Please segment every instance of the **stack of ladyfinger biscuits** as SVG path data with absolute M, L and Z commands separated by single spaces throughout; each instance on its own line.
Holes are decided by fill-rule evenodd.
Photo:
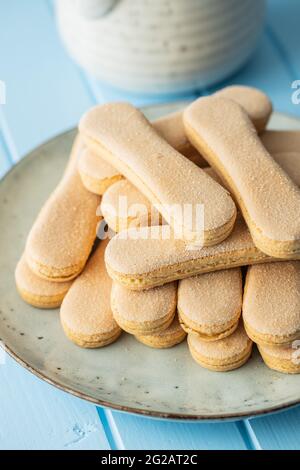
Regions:
M 42 308 L 60 308 L 61 325 L 68 338 L 81 347 L 97 348 L 115 342 L 123 331 L 135 336 L 138 341 L 154 348 L 167 348 L 182 342 L 186 337 L 191 356 L 203 367 L 217 371 L 226 371 L 238 368 L 248 361 L 255 341 L 265 363 L 271 368 L 286 373 L 300 373 L 300 133 L 293 131 L 265 131 L 272 112 L 271 102 L 260 90 L 241 86 L 231 86 L 210 96 L 198 99 L 183 111 L 150 123 L 139 110 L 126 103 L 105 104 L 91 109 L 81 119 L 78 134 L 66 169 L 59 184 L 41 210 L 28 236 L 24 252 L 16 268 L 16 284 L 21 297 L 31 305 Z

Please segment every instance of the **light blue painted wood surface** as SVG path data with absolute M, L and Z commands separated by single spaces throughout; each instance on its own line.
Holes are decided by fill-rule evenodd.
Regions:
M 0 142 L 1 171 L 8 169 L 11 164 L 22 156 L 31 148 L 61 131 L 74 125 L 82 112 L 92 104 L 88 89 L 82 80 L 79 72 L 65 54 L 59 42 L 51 13 L 46 2 L 39 0 L 25 2 L 21 0 L 6 2 L 2 0 L 0 4 L 0 69 L 1 79 L 7 82 L 7 103 L 0 108 L 0 121 L 1 125 Z M 107 448 L 108 444 L 96 408 L 73 397 L 60 392 L 37 379 L 9 359 L 6 364 L 0 367 L 0 448 L 84 448 L 88 449 Z M 18 29 L 24 33 L 19 39 L 16 34 Z
M 235 423 L 216 423 L 212 424 L 184 423 L 176 423 L 168 421 L 159 421 L 152 419 L 142 417 L 130 416 L 123 413 L 112 412 L 108 411 L 110 425 L 113 430 L 114 441 L 120 447 L 126 449 L 173 449 L 177 450 L 190 449 L 248 449 L 248 444 L 239 426 Z
M 0 44 L 1 80 L 6 81 L 7 95 L 7 103 L 4 107 L 6 122 L 4 132 L 7 140 L 13 139 L 15 148 L 12 155 L 16 159 L 43 141 L 65 129 L 75 126 L 80 116 L 92 103 L 88 90 L 81 78 L 81 74 L 69 59 L 61 45 L 56 31 L 56 27 L 47 2 L 43 0 L 33 1 L 14 0 L 7 2 L 1 0 L 0 24 L 1 38 Z
M 5 364 L 0 365 L 0 449 L 58 449 L 62 450 L 77 449 L 108 449 L 109 445 L 95 407 L 81 400 L 59 391 L 38 379 L 15 363 L 11 358 L 7 357 Z
M 11 165 L 11 162 L 8 157 L 7 154 L 5 146 L 5 142 L 2 136 L 0 131 L 0 178 L 7 172 Z
M 104 410 L 65 394 L 38 380 L 9 359 L 5 366 L 0 366 L 0 449 L 9 448 L 99 448 L 132 449 L 136 448 L 179 449 L 221 449 L 300 448 L 300 408 L 270 416 L 235 423 L 191 424 L 164 422 Z M 83 111 L 96 102 L 127 99 L 138 105 L 148 104 L 153 99 L 126 95 L 90 78 L 73 64 L 62 48 L 55 27 L 51 1 L 43 0 L 0 0 L 0 80 L 7 81 L 7 105 L 0 107 L 0 175 L 31 148 L 54 135 L 76 124 Z M 299 34 L 298 21 L 300 13 L 300 2 L 296 0 L 269 0 L 268 26 L 257 52 L 248 65 L 231 79 L 229 83 L 242 83 L 260 87 L 269 94 L 278 110 L 300 115 L 300 107 L 291 103 L 291 82 L 300 77 Z
M 287 450 L 300 449 L 300 407 L 297 407 L 288 411 L 275 414 L 268 417 L 251 420 L 251 424 L 257 440 L 264 449 L 277 450 L 275 449 Z

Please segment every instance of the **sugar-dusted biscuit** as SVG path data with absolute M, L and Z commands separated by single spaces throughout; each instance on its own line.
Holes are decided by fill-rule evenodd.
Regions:
M 163 330 L 169 327 L 175 316 L 177 300 L 177 287 L 176 283 L 169 283 L 164 286 L 142 291 L 136 292 L 128 290 L 114 282 L 112 289 L 111 296 L 111 306 L 115 320 L 123 330 L 134 335 L 145 335 L 158 333 Z
M 175 318 L 169 327 L 158 333 L 149 335 L 136 335 L 136 339 L 140 342 L 150 347 L 159 349 L 170 348 L 180 343 L 184 340 L 186 336 L 186 332 L 182 328 L 179 322 L 177 316 Z
M 114 278 L 128 287 L 133 284 L 131 288 L 135 289 L 151 287 L 153 282 L 157 285 L 176 279 L 187 277 L 198 273 L 231 267 L 231 260 L 235 264 L 247 264 L 246 257 L 249 263 L 254 264 L 259 253 L 259 260 L 271 260 L 253 246 L 253 243 L 242 220 L 240 220 L 236 229 L 227 242 L 234 239 L 240 247 L 237 251 L 223 242 L 220 247 L 209 251 L 212 256 L 211 263 L 206 267 L 205 257 L 209 256 L 202 252 L 203 259 L 194 262 L 192 256 L 186 262 L 186 255 L 192 255 L 186 252 L 186 247 L 178 241 L 172 241 L 162 240 L 159 232 L 158 240 L 138 241 L 136 247 L 153 261 L 146 264 L 139 259 L 137 263 L 138 272 L 132 272 L 132 276 L 128 273 L 133 270 L 129 265 L 129 260 L 119 260 L 120 256 L 129 250 L 131 262 L 135 260 L 135 249 L 134 242 L 126 242 L 116 239 L 108 251 L 112 250 L 108 258 L 108 264 L 111 257 L 114 268 L 110 271 Z M 290 152 L 283 152 L 272 155 L 293 180 L 300 186 L 300 153 Z M 114 201 L 120 194 L 118 186 L 114 185 L 111 190 L 114 195 Z M 218 181 L 218 177 L 211 168 L 206 168 L 205 172 Z M 131 201 L 140 194 L 134 187 L 130 186 L 132 193 Z M 140 238 L 149 238 L 151 234 L 150 230 L 146 233 L 142 231 Z M 170 261 L 165 254 L 170 251 L 171 255 Z M 115 272 L 116 268 L 124 271 Z M 142 270 L 146 270 L 144 275 L 141 275 Z M 121 194 L 126 196 L 126 190 Z M 117 212 L 117 207 L 114 202 L 114 206 Z M 187 268 L 191 274 L 186 273 Z M 147 269 L 150 277 L 146 274 Z M 155 275 L 156 279 L 152 279 Z
M 80 123 L 80 131 L 88 147 L 106 160 L 111 163 L 149 199 L 152 204 L 156 204 L 158 209 L 165 219 L 181 237 L 191 242 L 200 241 L 205 245 L 214 245 L 225 239 L 232 230 L 236 216 L 236 209 L 232 199 L 227 191 L 186 158 L 171 147 L 153 128 L 141 112 L 128 103 L 113 103 L 95 107 L 85 114 Z M 185 207 L 189 207 L 189 217 L 186 213 Z M 204 221 L 201 215 L 204 210 Z
M 112 166 L 93 152 L 86 148 L 81 154 L 78 160 L 78 170 L 82 180 L 82 182 L 86 189 L 94 193 L 102 196 L 105 192 L 111 185 L 120 180 L 124 177 Z
M 275 160 L 289 176 L 293 180 L 296 185 L 300 187 L 300 147 L 298 152 L 290 152 L 272 153 L 272 156 Z
M 250 266 L 247 273 L 243 303 L 243 317 L 246 330 L 251 339 L 259 344 L 274 345 L 282 345 L 289 344 L 295 340 L 300 339 L 300 261 L 286 261 L 286 262 L 263 264 L 259 266 Z
M 110 228 L 116 233 L 131 227 L 135 227 L 153 225 L 158 225 L 165 222 L 155 207 L 150 203 L 149 199 L 127 180 L 121 180 L 111 185 L 104 194 L 101 201 L 101 213 Z M 220 179 L 210 167 L 203 169 L 207 174 L 221 184 Z
M 50 282 L 40 278 L 30 270 L 26 261 L 24 253 L 17 265 L 15 272 L 15 279 L 18 292 L 24 301 L 35 307 L 45 309 L 52 309 L 59 307 L 72 284 L 72 280 L 64 283 Z
M 136 226 L 158 225 L 161 223 L 162 219 L 161 215 L 145 196 L 127 180 L 122 180 L 110 186 L 103 196 L 101 202 L 101 213 L 110 228 L 117 233 L 125 229 Z
M 242 322 L 240 322 L 239 326 L 232 335 L 214 342 L 203 341 L 198 335 L 192 334 L 188 334 L 188 344 L 190 352 L 195 361 L 205 368 L 215 371 L 229 371 L 239 368 L 247 362 L 251 354 L 252 348 L 252 342 L 248 337 L 244 329 Z
M 206 167 L 208 164 L 192 145 L 186 136 L 182 116 L 182 111 L 179 111 L 160 118 L 152 122 L 152 126 L 163 139 L 169 143 L 172 147 L 183 155 L 195 164 L 200 167 Z
M 73 147 L 70 159 L 70 164 L 62 179 L 41 210 L 27 238 L 25 253 L 27 262 L 31 270 L 40 277 L 49 281 L 62 282 L 75 278 L 82 270 L 91 251 L 96 235 L 96 230 L 99 219 L 96 213 L 101 199 L 84 188 L 77 170 L 76 158 L 82 149 L 82 141 L 77 138 Z
M 272 109 L 272 104 L 266 95 L 257 89 L 245 86 L 233 85 L 219 90 L 215 95 L 226 97 L 235 101 L 243 107 L 259 132 L 263 131 L 270 116 Z M 104 161 L 95 153 L 88 150 L 81 155 L 78 163 L 78 167 L 83 183 L 87 189 L 97 194 L 102 195 L 108 187 L 123 176 L 110 164 Z M 191 144 L 186 136 L 182 118 L 182 112 L 175 112 L 151 122 L 155 130 L 174 148 L 198 166 L 205 167 L 209 164 L 204 159 Z
M 108 188 L 117 181 L 124 178 L 117 169 L 107 162 L 96 153 L 88 149 L 80 155 L 78 162 L 78 169 L 85 187 L 90 191 L 96 194 L 103 195 Z M 204 167 L 208 165 L 201 155 L 192 146 L 185 135 L 181 112 L 176 112 L 156 120 L 151 123 L 155 130 L 175 149 L 181 153 L 194 163 L 200 167 Z
M 177 304 L 180 322 L 184 330 L 188 333 L 194 333 L 204 341 L 216 341 L 232 334 L 237 328 L 242 308 L 242 298 L 243 292 L 241 268 L 232 269 L 203 274 L 185 279 L 180 281 L 178 287 L 178 302 Z
M 108 273 L 114 280 L 128 289 L 137 290 L 142 290 L 165 284 L 169 282 L 203 273 L 252 264 L 273 261 L 274 259 L 261 252 L 253 243 L 251 236 L 243 220 L 239 218 L 231 235 L 221 243 L 216 246 L 193 249 L 189 249 L 184 241 L 172 238 L 172 234 L 166 233 L 169 227 L 165 226 L 143 227 L 121 232 L 111 239 L 106 250 L 105 257 Z
M 277 371 L 288 374 L 300 374 L 300 342 L 299 342 L 293 346 L 278 346 L 258 345 L 259 351 L 266 365 L 270 368 Z
M 121 335 L 121 330 L 114 319 L 110 304 L 111 287 L 112 283 L 106 271 L 104 261 L 104 252 L 106 247 L 107 241 L 102 241 L 90 258 L 83 272 L 74 282 L 71 288 L 63 301 L 60 312 L 60 317 L 62 326 L 67 337 L 76 344 L 85 348 L 96 348 L 105 346 L 115 341 Z
M 184 113 L 184 121 L 187 134 L 192 143 L 205 157 L 226 183 L 230 189 L 240 207 L 250 231 L 255 244 L 260 250 L 271 256 L 289 259 L 300 257 L 300 190 L 270 155 L 262 144 L 251 122 L 242 107 L 228 99 L 213 97 L 201 98 L 188 107 Z
M 258 133 L 261 133 L 265 128 L 268 122 L 272 112 L 272 104 L 267 95 L 260 90 L 256 88 L 240 85 L 233 85 L 224 88 L 216 92 L 213 96 L 230 99 L 241 106 L 246 112 L 256 129 Z
M 135 226 L 156 225 L 160 222 L 161 217 L 155 207 L 151 205 L 149 201 L 139 190 L 126 180 L 121 180 L 111 185 L 104 194 L 101 203 L 101 208 L 102 214 L 111 229 L 117 233 L 122 230 Z M 300 187 L 300 151 L 298 152 L 287 152 L 273 153 L 272 156 L 296 184 Z M 211 167 L 207 167 L 203 170 L 220 184 L 223 184 L 220 178 Z
M 270 154 L 277 153 L 294 152 L 299 153 L 300 149 L 300 130 L 289 130 L 291 131 L 283 130 L 267 130 L 260 135 L 260 137 L 262 142 Z

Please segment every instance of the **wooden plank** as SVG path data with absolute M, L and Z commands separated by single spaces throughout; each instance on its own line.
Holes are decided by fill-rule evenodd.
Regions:
M 199 450 L 210 449 L 248 449 L 247 444 L 236 423 L 214 423 L 210 424 L 196 423 L 184 423 L 158 420 L 108 411 L 106 413 L 107 420 L 110 424 L 110 428 L 113 434 L 114 444 L 114 448 L 131 450 L 140 449 L 180 450 L 185 449 Z
M 296 450 L 300 450 L 300 407 L 296 407 L 288 411 L 274 414 L 267 417 L 250 420 L 252 428 L 255 433 L 257 439 L 260 444 L 261 448 L 266 449 Z
M 0 31 L 1 79 L 6 82 L 7 92 L 6 104 L 0 108 L 1 140 L 1 170 L 5 171 L 12 163 L 34 146 L 53 135 L 75 124 L 82 112 L 92 104 L 92 97 L 78 70 L 68 58 L 60 44 L 48 5 L 45 0 L 33 1 L 14 0 L 10 2 L 1 2 Z M 50 386 L 26 372 L 9 358 L 0 369 L 0 448 L 45 449 L 58 448 L 91 449 L 110 448 L 95 406 L 81 401 Z
M 5 363 L 0 365 L 0 449 L 60 449 L 64 450 L 73 449 L 108 449 L 109 445 L 98 417 L 96 407 L 76 398 L 59 391 L 38 379 L 20 367 L 7 355 Z
M 1 80 L 5 81 L 7 92 L 7 101 L 4 110 L 7 125 L 5 132 L 6 139 L 10 141 L 12 133 L 17 155 L 22 155 L 43 141 L 65 129 L 75 126 L 80 116 L 93 103 L 89 91 L 82 80 L 81 73 L 68 56 L 61 44 L 53 18 L 50 13 L 49 7 L 46 1 L 32 1 L 14 0 L 9 2 L 2 2 L 0 20 L 0 32 Z
M 7 154 L 5 146 L 5 141 L 4 141 L 2 136 L 1 129 L 0 130 L 0 180 L 9 169 L 11 165 L 11 163 L 8 157 L 7 158 Z

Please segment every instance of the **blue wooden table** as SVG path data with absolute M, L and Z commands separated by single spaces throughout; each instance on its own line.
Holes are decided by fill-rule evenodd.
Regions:
M 0 449 L 269 449 L 300 449 L 300 407 L 270 416 L 230 423 L 190 424 L 158 421 L 105 410 L 66 394 L 39 380 L 8 358 L 5 364 L 0 366 Z M 0 105 L 0 175 L 4 173 L 30 150 L 47 139 L 75 125 L 83 112 L 95 103 L 119 99 L 127 99 L 138 105 L 148 104 L 154 100 L 126 95 L 97 82 L 76 66 L 68 57 L 61 44 L 56 29 L 52 0 L 0 0 L 0 79 L 6 83 L 6 105 Z M 300 105 L 293 105 L 291 83 L 300 78 L 300 34 L 299 30 L 300 0 L 269 0 L 267 26 L 256 53 L 249 64 L 227 82 L 257 86 L 269 94 L 277 110 L 300 116 Z M 212 90 L 195 90 L 195 96 L 206 93 Z

